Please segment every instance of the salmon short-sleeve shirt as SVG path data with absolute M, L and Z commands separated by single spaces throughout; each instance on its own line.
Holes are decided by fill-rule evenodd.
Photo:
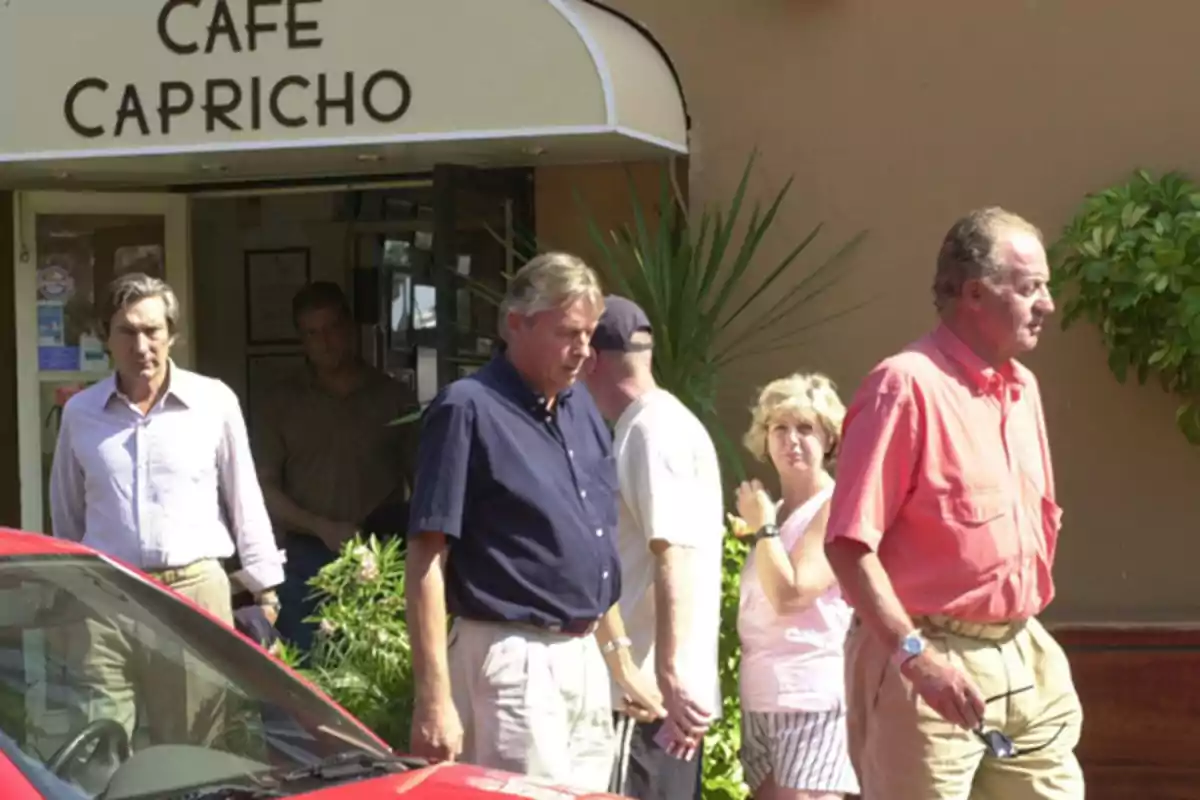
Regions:
M 1053 475 L 1040 395 L 1034 374 L 1014 360 L 998 370 L 986 364 L 943 325 L 877 366 L 858 389 L 845 419 L 836 488 L 831 503 L 827 542 L 845 537 L 876 551 L 905 609 L 913 616 L 940 614 L 976 623 L 1022 620 L 1040 613 L 1055 595 L 1051 573 L 1062 513 L 1055 501 Z

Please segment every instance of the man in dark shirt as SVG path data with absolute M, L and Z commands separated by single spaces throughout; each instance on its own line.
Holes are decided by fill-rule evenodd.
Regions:
M 592 791 L 606 791 L 614 759 L 609 672 L 647 720 L 663 715 L 657 689 L 633 665 L 616 602 L 620 593 L 620 566 L 616 549 L 617 481 L 609 433 L 587 390 L 574 382 L 589 353 L 589 341 L 603 308 L 603 297 L 595 273 L 576 257 L 554 253 L 534 258 L 513 277 L 500 312 L 505 351 L 473 375 L 448 385 L 427 409 L 423 423 L 409 529 L 407 589 L 407 615 L 413 650 L 416 692 L 411 750 L 433 760 L 455 759 L 544 778 Z M 456 619 L 447 636 L 447 612 Z

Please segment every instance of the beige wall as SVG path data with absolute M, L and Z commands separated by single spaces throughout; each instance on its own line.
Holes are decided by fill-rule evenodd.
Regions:
M 1086 192 L 1120 179 L 1136 166 L 1186 169 L 1200 176 L 1200 114 L 1194 101 L 1193 32 L 1200 23 L 1200 6 L 1155 0 L 1136 8 L 1105 0 L 1034 0 L 980 5 L 927 0 L 753 0 L 615 0 L 618 6 L 644 22 L 670 53 L 680 73 L 693 122 L 690 181 L 693 205 L 729 199 L 751 148 L 762 154 L 752 189 L 765 196 L 793 174 L 797 181 L 766 254 L 779 256 L 818 220 L 828 221 L 827 247 L 865 227 L 871 236 L 830 305 L 878 296 L 869 311 L 825 327 L 787 352 L 739 364 L 727 374 L 721 400 L 728 424 L 740 430 L 753 387 L 787 370 L 819 368 L 832 374 L 848 395 L 871 364 L 926 330 L 933 320 L 929 289 L 934 250 L 954 217 L 970 207 L 999 202 L 1035 219 L 1053 237 Z M 1200 619 L 1195 563 L 1200 562 L 1200 453 L 1174 431 L 1172 402 L 1155 388 L 1120 387 L 1109 374 L 1096 335 L 1085 326 L 1066 335 L 1052 331 L 1029 362 L 1042 381 L 1066 520 L 1057 569 L 1059 596 L 1050 616 L 1085 621 Z M 539 217 L 556 202 L 540 191 Z
M 535 172 L 535 215 L 538 239 L 543 248 L 565 249 L 577 253 L 590 262 L 597 265 L 602 256 L 589 231 L 587 221 L 590 216 L 600 231 L 607 232 L 633 223 L 631 193 L 636 193 L 643 210 L 652 215 L 661 197 L 663 171 L 668 161 L 644 161 L 631 163 L 537 168 Z

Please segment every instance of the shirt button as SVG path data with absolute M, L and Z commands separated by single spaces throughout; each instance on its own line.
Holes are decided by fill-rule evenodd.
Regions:
M 568 450 L 568 456 L 573 459 L 574 455 L 574 451 L 572 450 Z
M 602 537 L 603 535 L 603 530 L 601 529 L 596 529 L 595 533 L 597 537 Z
M 587 495 L 587 494 L 586 490 L 581 490 L 580 493 L 580 497 L 586 499 Z
M 604 570 L 606 571 L 603 571 L 602 576 L 604 579 L 608 579 L 610 574 L 608 570 Z

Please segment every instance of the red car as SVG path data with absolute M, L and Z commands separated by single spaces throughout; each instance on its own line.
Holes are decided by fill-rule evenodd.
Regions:
M 433 765 L 396 755 L 368 729 L 257 645 L 150 578 L 89 549 L 48 537 L 0 529 L 0 799 L 19 800 L 265 800 L 269 798 L 451 800 L 521 798 L 556 800 L 596 797 L 517 775 L 461 765 Z

